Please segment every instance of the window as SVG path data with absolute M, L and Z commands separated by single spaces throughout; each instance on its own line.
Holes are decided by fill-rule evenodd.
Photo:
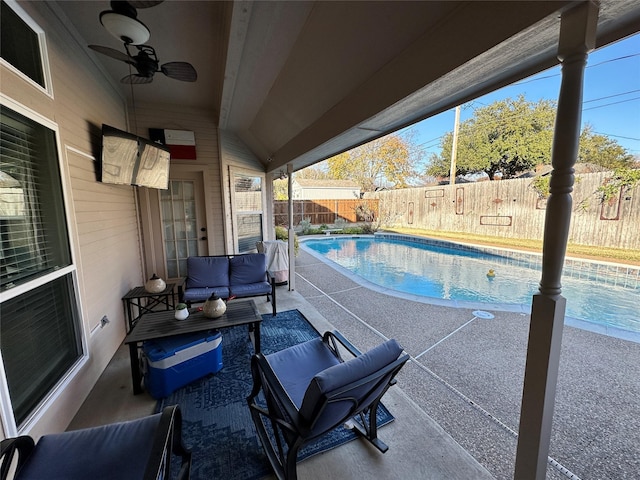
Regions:
M 1 109 L 0 206 L 0 287 L 2 291 L 71 263 L 60 181 L 60 177 L 54 132 L 41 125 L 6 108 Z
M 41 50 L 40 35 L 12 8 L 4 1 L 2 1 L 0 15 L 1 30 L 0 43 L 0 56 L 17 69 L 45 89 L 45 81 Z
M 263 214 L 262 209 L 263 202 L 262 181 L 262 177 L 249 175 L 240 173 L 233 174 L 234 184 L 234 204 L 238 250 L 239 253 L 250 251 L 256 248 L 256 242 L 263 240 Z
M 10 399 L 16 424 L 21 425 L 81 355 L 78 315 L 72 276 L 73 272 L 64 207 L 55 135 L 52 130 L 2 105 L 0 111 L 0 350 L 5 371 Z

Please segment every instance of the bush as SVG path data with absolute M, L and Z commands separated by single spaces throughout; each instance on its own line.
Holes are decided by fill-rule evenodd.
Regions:
M 275 229 L 275 236 L 277 240 L 288 241 L 288 230 L 284 227 L 280 226 L 276 226 Z M 297 236 L 294 236 L 294 249 L 295 255 L 297 255 L 299 250 L 299 244 Z
M 311 223 L 310 218 L 306 218 L 301 221 L 300 220 L 299 227 L 301 228 L 301 232 L 303 235 L 307 235 L 311 229 Z

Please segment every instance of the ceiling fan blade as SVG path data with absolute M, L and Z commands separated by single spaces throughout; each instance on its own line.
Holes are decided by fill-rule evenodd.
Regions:
M 163 64 L 160 68 L 162 73 L 171 78 L 182 81 L 191 82 L 195 82 L 197 79 L 197 73 L 194 67 L 190 63 L 184 62 L 171 62 Z
M 121 83 L 130 84 L 147 84 L 152 82 L 153 80 L 153 76 L 143 76 L 136 74 L 132 74 L 127 76 L 126 76 L 121 79 Z
M 129 56 L 119 51 L 112 48 L 96 45 L 88 45 L 88 47 L 97 52 L 111 57 L 117 60 L 119 60 L 133 65 L 135 63 L 133 59 Z
M 163 2 L 163 0 L 129 0 L 129 4 L 136 8 L 147 8 L 155 6 Z

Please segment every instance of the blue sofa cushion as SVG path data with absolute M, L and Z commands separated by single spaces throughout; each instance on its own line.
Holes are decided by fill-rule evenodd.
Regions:
M 307 419 L 314 418 L 317 413 L 317 409 L 324 397 L 357 380 L 367 377 L 397 360 L 402 353 L 402 349 L 395 339 L 391 339 L 360 356 L 327 368 L 317 373 L 310 382 L 304 396 L 300 410 L 300 414 Z M 352 400 L 338 402 L 333 402 L 325 408 L 313 427 L 313 431 L 323 431 L 331 427 L 336 420 L 344 417 L 354 405 Z M 380 386 L 364 398 L 359 398 L 371 388 L 370 384 L 365 384 L 351 391 L 349 396 L 358 399 L 358 404 L 363 405 L 374 400 L 380 395 L 387 384 L 383 382 Z
M 263 282 L 268 282 L 266 263 L 266 256 L 260 253 L 252 254 L 240 255 L 230 258 L 230 276 L 228 285 L 234 286 L 237 285 L 245 285 Z
M 297 407 L 301 407 L 305 393 L 309 384 L 316 374 L 330 367 L 340 363 L 339 359 L 324 345 L 321 338 L 316 338 L 266 356 L 266 359 L 292 401 Z
M 254 296 L 265 294 L 265 295 L 270 294 L 272 289 L 270 284 L 265 281 L 263 282 L 255 283 L 244 285 L 231 285 L 229 289 L 231 296 L 241 297 L 245 297 Z
M 184 290 L 183 297 L 183 302 L 198 302 L 205 301 L 214 293 L 221 298 L 229 298 L 231 295 L 228 287 L 224 286 L 212 288 L 189 288 Z
M 155 433 L 160 421 L 161 413 L 141 419 L 87 429 L 43 436 L 37 443 L 33 454 L 29 456 L 25 465 L 20 470 L 16 479 L 79 480 L 108 480 L 116 478 L 120 480 L 138 480 L 143 478 L 152 447 Z M 132 453 L 124 456 L 123 451 Z
M 197 288 L 227 286 L 229 285 L 229 259 L 226 257 L 199 257 L 195 256 L 187 258 L 187 266 L 188 276 L 186 284 L 186 289 Z

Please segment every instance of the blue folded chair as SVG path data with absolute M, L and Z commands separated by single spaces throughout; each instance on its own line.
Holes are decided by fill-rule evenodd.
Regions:
M 176 478 L 182 480 L 190 478 L 191 453 L 183 446 L 181 432 L 181 413 L 177 405 L 166 407 L 161 413 L 131 421 L 43 436 L 36 444 L 30 436 L 22 436 L 3 440 L 0 444 L 0 479 L 7 480 L 16 454 L 17 458 L 15 480 L 144 480 L 171 479 L 171 457 L 176 454 L 182 461 Z
M 300 344 L 269 355 L 257 354 L 252 357 L 253 390 L 247 400 L 257 432 L 266 454 L 278 479 L 296 480 L 297 476 L 296 466 L 298 451 L 305 445 L 310 443 L 351 419 L 354 431 L 370 442 L 383 453 L 389 449 L 377 436 L 376 411 L 382 397 L 391 385 L 395 383 L 394 378 L 409 358 L 395 339 L 389 340 L 366 353 L 362 354 L 338 332 L 325 332 L 323 337 Z M 339 345 L 345 347 L 355 358 L 345 361 L 340 356 Z

